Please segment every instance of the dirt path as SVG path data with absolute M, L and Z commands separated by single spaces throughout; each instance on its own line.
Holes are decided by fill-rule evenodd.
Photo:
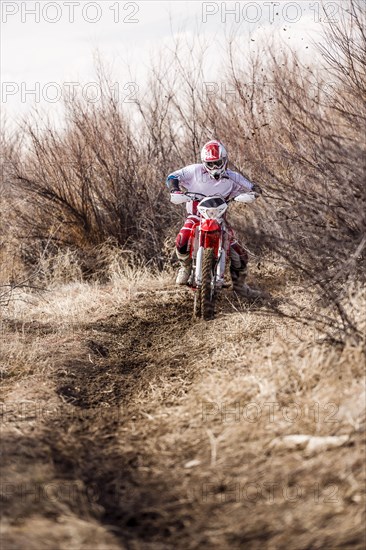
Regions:
M 272 353 L 270 367 L 264 349 L 269 346 L 268 319 L 253 307 L 235 312 L 230 304 L 223 307 L 217 321 L 193 324 L 185 294 L 159 292 L 139 296 L 103 319 L 91 320 L 61 341 L 47 326 L 34 325 L 25 331 L 29 342 L 37 336 L 53 358 L 52 366 L 32 378 L 32 382 L 19 381 L 6 396 L 2 446 L 5 513 L 3 536 L 5 550 L 31 549 L 198 548 L 362 548 L 363 425 L 346 423 L 341 414 L 336 424 L 325 424 L 308 412 L 316 401 L 321 409 L 335 398 L 332 393 L 322 402 L 319 381 L 303 375 L 302 387 L 297 374 L 284 365 L 284 380 L 274 390 L 276 405 L 298 402 L 303 413 L 299 422 L 285 423 L 282 415 L 271 421 L 262 404 L 273 401 L 271 384 L 277 383 L 277 358 Z M 322 435 L 348 434 L 349 440 L 342 447 L 307 456 L 302 450 L 269 450 L 274 437 L 305 431 Z M 362 388 L 351 380 L 355 373 L 344 373 L 344 400 L 359 397 Z M 249 403 L 261 407 L 261 416 L 244 418 L 239 409 Z M 31 403 L 20 411 L 18 403 L 24 399 Z M 327 382 L 336 383 L 338 371 Z

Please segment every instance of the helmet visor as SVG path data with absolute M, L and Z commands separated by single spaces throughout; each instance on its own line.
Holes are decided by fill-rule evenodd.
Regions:
M 224 164 L 224 163 L 223 159 L 217 159 L 219 160 L 211 161 L 206 161 L 205 164 L 207 168 L 213 169 L 218 168 L 222 168 Z

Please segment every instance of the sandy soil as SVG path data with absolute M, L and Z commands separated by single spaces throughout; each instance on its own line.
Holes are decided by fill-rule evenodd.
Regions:
M 109 293 L 110 312 L 89 306 L 79 318 L 56 315 L 30 305 L 26 314 L 5 316 L 1 324 L 3 341 L 2 500 L 3 509 L 2 538 L 3 550 L 225 548 L 311 549 L 364 548 L 364 405 L 364 364 L 358 348 L 334 349 L 314 338 L 312 333 L 295 333 L 279 318 L 267 314 L 264 306 L 236 301 L 228 294 L 223 298 L 215 321 L 194 323 L 191 318 L 191 295 L 175 290 L 165 281 L 148 292 L 136 292 L 122 297 L 104 288 L 100 301 Z M 309 446 L 288 441 L 285 436 L 300 434 L 319 437 Z

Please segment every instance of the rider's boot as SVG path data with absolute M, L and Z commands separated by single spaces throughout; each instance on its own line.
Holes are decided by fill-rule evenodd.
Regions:
M 181 252 L 176 251 L 177 256 L 180 262 L 181 266 L 177 273 L 176 282 L 177 285 L 186 285 L 190 277 L 192 261 L 189 253 L 185 254 L 179 253 Z
M 247 275 L 247 268 L 237 270 L 232 268 L 231 273 L 233 284 L 233 291 L 237 293 L 238 295 L 243 297 L 252 299 L 259 298 L 262 294 L 260 291 L 252 289 L 248 286 L 245 282 Z

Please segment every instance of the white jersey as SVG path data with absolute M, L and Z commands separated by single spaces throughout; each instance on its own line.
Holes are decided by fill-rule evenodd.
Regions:
M 212 179 L 202 164 L 193 164 L 171 173 L 168 177 L 170 178 L 174 177 L 178 179 L 180 187 L 185 190 L 194 193 L 199 193 L 206 196 L 221 195 L 226 199 L 235 197 L 240 194 L 252 190 L 252 183 L 240 174 L 231 170 L 227 169 L 219 180 Z M 187 203 L 187 212 L 193 214 L 193 202 Z

